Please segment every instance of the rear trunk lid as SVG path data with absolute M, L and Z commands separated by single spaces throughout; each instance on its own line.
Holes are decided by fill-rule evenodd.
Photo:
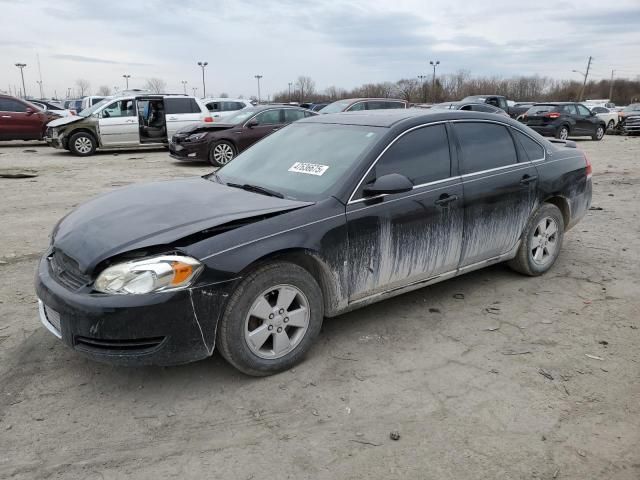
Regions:
M 552 122 L 560 116 L 557 105 L 535 105 L 528 110 L 523 116 L 523 122 L 529 126 L 536 126 L 545 125 Z

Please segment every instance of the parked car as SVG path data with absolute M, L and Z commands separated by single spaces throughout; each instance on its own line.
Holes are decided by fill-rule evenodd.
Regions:
M 381 98 L 358 98 L 356 99 L 344 99 L 331 103 L 319 110 L 319 113 L 325 114 L 352 111 L 387 109 L 406 109 L 408 104 L 406 101 L 397 99 Z
M 600 119 L 605 123 L 607 131 L 613 131 L 618 123 L 619 116 L 617 111 L 605 107 L 597 106 L 590 107 L 592 106 L 585 105 Z
M 605 122 L 580 103 L 566 102 L 538 103 L 533 106 L 521 117 L 520 121 L 542 135 L 547 136 L 554 136 L 560 139 L 566 139 L 570 136 L 590 136 L 594 140 L 600 141 L 604 136 L 607 127 Z
M 72 112 L 73 115 L 77 115 L 79 112 L 83 110 L 82 103 L 82 99 L 68 99 L 63 102 L 63 108 Z
M 94 106 L 102 101 L 106 98 L 110 98 L 112 97 L 98 96 L 85 96 L 80 99 L 80 103 L 78 113 L 86 109 L 88 109 Z
M 584 101 L 585 106 L 586 106 L 591 109 L 593 107 L 599 106 L 605 108 L 612 109 L 616 107 L 615 103 L 611 102 L 610 99 L 588 99 Z
M 207 161 L 213 165 L 220 167 L 228 163 L 238 154 L 259 140 L 288 124 L 297 120 L 318 114 L 299 107 L 283 105 L 268 105 L 244 109 L 213 124 L 207 125 L 195 125 L 181 130 L 172 136 L 169 147 L 171 157 L 179 160 L 200 161 Z
M 214 119 L 223 118 L 232 114 L 239 110 L 250 108 L 253 106 L 248 100 L 241 99 L 219 98 L 205 98 L 203 102 L 211 114 Z
M 640 103 L 636 103 L 626 106 L 619 114 L 620 121 L 618 125 L 621 132 L 627 134 L 635 134 L 640 133 Z
M 54 103 L 50 101 L 42 100 L 30 100 L 30 104 L 31 103 L 37 106 L 42 110 L 59 116 L 60 117 L 65 117 L 77 114 L 77 112 L 72 112 L 71 110 L 65 109 L 61 106 Z
M 318 111 L 329 105 L 329 102 L 325 102 L 321 103 L 303 103 L 299 105 L 300 107 L 313 111 Z
M 474 103 L 485 103 L 501 109 L 505 111 L 505 112 L 509 112 L 509 106 L 506 97 L 499 95 L 471 95 L 473 96 L 468 96 L 462 99 L 463 102 Z
M 94 198 L 69 213 L 53 229 L 50 245 L 39 263 L 35 284 L 43 326 L 73 349 L 96 360 L 125 365 L 185 363 L 210 356 L 216 347 L 233 366 L 250 375 L 267 375 L 290 368 L 301 361 L 319 335 L 323 319 L 505 260 L 517 271 L 532 277 L 550 271 L 560 252 L 565 232 L 576 224 L 590 208 L 592 191 L 591 164 L 572 141 L 549 141 L 508 117 L 473 112 L 412 110 L 312 116 L 290 124 L 251 147 L 215 173 L 206 176 L 128 186 Z
M 485 103 L 473 103 L 465 101 L 459 101 L 457 102 L 446 102 L 433 105 L 429 108 L 436 110 L 448 109 L 455 110 L 472 111 L 490 113 L 508 116 L 508 113 L 502 109 Z
M 511 118 L 518 119 L 522 115 L 526 113 L 536 102 L 519 102 L 509 107 L 508 113 Z
M 142 94 L 140 95 L 127 95 L 111 98 L 107 98 L 88 109 L 83 110 L 78 116 L 68 117 L 49 123 L 46 135 L 46 142 L 54 148 L 64 148 L 79 156 L 93 155 L 97 149 L 140 148 L 156 147 L 168 144 L 168 139 L 180 129 L 193 124 L 213 122 L 213 118 L 200 100 L 192 96 L 183 95 Z
M 42 140 L 44 135 L 47 123 L 60 117 L 52 113 L 48 113 L 31 103 L 19 98 L 7 95 L 0 94 L 0 140 Z

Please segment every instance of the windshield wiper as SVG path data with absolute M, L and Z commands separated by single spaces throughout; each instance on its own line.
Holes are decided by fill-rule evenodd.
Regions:
M 233 187 L 240 188 L 249 191 L 279 198 L 285 198 L 283 194 L 274 190 L 269 189 L 264 187 L 249 184 L 245 184 L 227 183 L 226 185 Z

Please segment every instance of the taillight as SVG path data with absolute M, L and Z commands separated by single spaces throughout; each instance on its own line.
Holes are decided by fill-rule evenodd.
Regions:
M 206 123 L 210 123 L 214 122 L 214 121 L 213 117 L 209 116 L 208 116 L 203 119 L 203 121 Z
M 560 113 L 556 112 L 550 112 L 546 114 L 545 113 L 545 117 L 547 117 L 551 119 L 556 119 L 560 117 L 561 116 Z
M 587 179 L 590 179 L 592 176 L 592 165 L 588 157 L 583 152 L 586 164 L 586 169 Z

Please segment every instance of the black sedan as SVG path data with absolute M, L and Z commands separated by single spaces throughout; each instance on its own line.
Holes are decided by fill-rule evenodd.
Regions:
M 179 160 L 198 161 L 208 161 L 214 166 L 220 167 L 228 163 L 238 154 L 259 140 L 290 123 L 317 114 L 309 110 L 293 106 L 271 105 L 244 109 L 222 119 L 220 123 L 208 124 L 196 124 L 179 131 L 170 139 L 169 148 L 171 157 Z
M 583 217 L 591 204 L 591 164 L 573 142 L 550 142 L 508 117 L 461 111 L 434 112 L 415 109 L 333 114 L 304 119 L 289 125 L 253 146 L 217 172 L 207 176 L 124 187 L 84 203 L 61 220 L 52 233 L 50 247 L 39 263 L 36 285 L 43 325 L 70 347 L 94 359 L 123 365 L 176 364 L 209 357 L 216 348 L 234 366 L 250 375 L 266 375 L 286 369 L 298 363 L 316 340 L 324 317 L 329 317 L 498 262 L 508 261 L 514 269 L 527 275 L 541 275 L 551 268 L 559 254 L 565 232 Z

